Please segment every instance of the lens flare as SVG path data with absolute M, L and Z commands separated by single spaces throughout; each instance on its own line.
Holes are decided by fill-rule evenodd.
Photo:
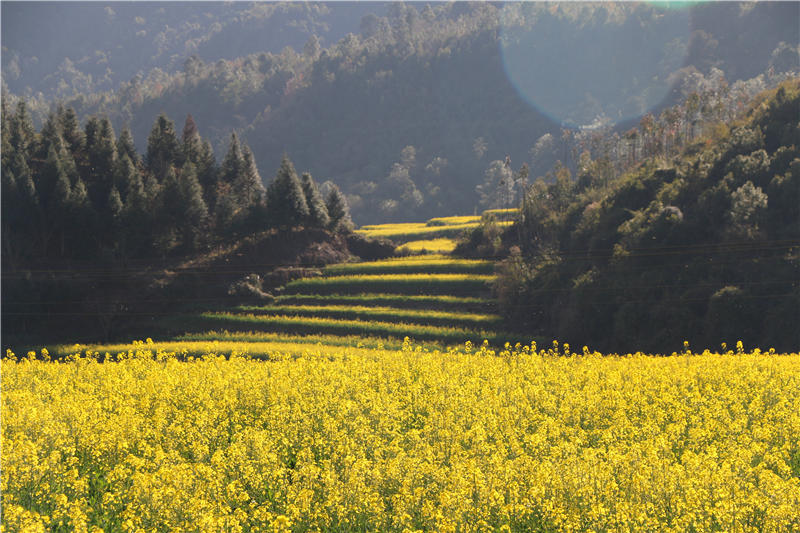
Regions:
M 671 89 L 670 75 L 683 66 L 690 34 L 689 7 L 648 4 L 568 4 L 513 3 L 505 4 L 500 17 L 501 51 L 507 76 L 523 99 L 554 120 L 571 127 L 586 126 L 598 121 L 617 123 L 642 115 L 657 106 L 667 97 Z M 571 31 L 578 26 L 582 27 L 580 32 Z

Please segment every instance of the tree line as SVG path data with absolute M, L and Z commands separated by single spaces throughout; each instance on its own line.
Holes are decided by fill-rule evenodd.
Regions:
M 14 269 L 52 260 L 100 261 L 104 265 L 122 264 L 133 258 L 149 258 L 193 253 L 249 234 L 273 228 L 283 230 L 304 226 L 344 232 L 352 228 L 347 201 L 334 183 L 326 182 L 320 188 L 308 172 L 300 177 L 286 154 L 271 184 L 265 189 L 251 149 L 232 132 L 227 152 L 218 165 L 210 142 L 202 138 L 193 117 L 188 114 L 181 136 L 165 113 L 158 116 L 152 126 L 143 158 L 137 151 L 130 130 L 125 127 L 118 138 L 108 117 L 90 116 L 81 128 L 74 108 L 61 106 L 49 114 L 37 133 L 25 102 L 19 101 L 12 112 L 4 99 L 2 113 L 2 227 L 4 268 Z
M 800 235 L 800 82 L 795 78 L 757 96 L 746 110 L 732 119 L 722 115 L 716 124 L 707 121 L 673 158 L 663 158 L 659 149 L 645 149 L 646 156 L 617 176 L 608 170 L 608 160 L 583 156 L 576 176 L 559 163 L 548 180 L 538 179 L 524 187 L 517 221 L 505 232 L 488 221 L 455 250 L 463 254 L 504 256 L 495 287 L 508 326 L 532 335 L 543 335 L 608 350 L 639 349 L 664 352 L 679 350 L 684 339 L 694 346 L 715 347 L 726 341 L 732 347 L 738 339 L 750 346 L 788 350 L 797 348 L 800 301 L 798 248 Z

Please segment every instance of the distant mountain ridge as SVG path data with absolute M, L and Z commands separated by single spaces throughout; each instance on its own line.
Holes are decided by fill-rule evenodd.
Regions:
M 728 84 L 767 72 L 797 69 L 799 4 L 762 2 L 755 4 L 720 3 L 670 9 L 647 4 L 491 4 L 487 3 L 407 4 L 231 4 L 229 12 L 217 4 L 192 5 L 182 24 L 179 5 L 157 4 L 176 29 L 156 34 L 165 51 L 153 51 L 149 37 L 145 51 L 159 66 L 109 92 L 81 91 L 65 100 L 82 117 L 98 113 L 108 115 L 117 130 L 129 124 L 140 152 L 155 116 L 164 111 L 178 123 L 191 112 L 204 136 L 209 138 L 220 155 L 233 129 L 252 147 L 262 176 L 270 177 L 286 151 L 301 170 L 337 183 L 349 197 L 355 222 L 423 220 L 443 211 L 469 213 L 481 208 L 476 190 L 496 162 L 508 158 L 516 168 L 527 161 L 532 177 L 544 174 L 558 159 L 575 171 L 574 147 L 556 116 L 522 96 L 519 81 L 511 82 L 504 54 L 509 27 L 553 35 L 551 55 L 538 60 L 557 64 L 559 57 L 575 57 L 593 33 L 616 31 L 643 39 L 638 28 L 685 21 L 685 32 L 654 49 L 665 58 L 674 53 L 684 58 L 678 69 L 665 64 L 656 77 L 670 89 L 662 100 L 642 106 L 642 113 L 662 110 L 678 102 L 717 72 L 724 72 Z M 560 87 L 585 86 L 584 118 L 594 108 L 603 116 L 592 81 L 567 68 L 557 79 L 547 80 L 557 94 Z M 53 100 L 44 96 L 31 98 L 31 113 L 40 120 Z M 111 4 L 114 18 L 134 18 L 129 4 Z M 254 39 L 274 23 L 280 38 Z M 7 79 L 13 54 L 4 53 L 3 78 Z M 619 133 L 639 122 L 637 117 L 615 127 Z M 555 141 L 538 146 L 537 141 L 550 134 Z M 196 22 L 209 12 L 213 24 Z M 619 75 L 609 62 L 608 79 Z M 127 27 L 123 43 L 134 43 Z

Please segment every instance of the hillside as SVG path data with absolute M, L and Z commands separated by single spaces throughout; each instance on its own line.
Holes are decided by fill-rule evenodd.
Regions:
M 579 126 L 606 124 L 621 133 L 648 112 L 658 113 L 724 76 L 727 86 L 747 80 L 797 69 L 797 22 L 800 8 L 796 3 L 708 4 L 672 9 L 646 4 L 525 4 L 449 3 L 430 6 L 396 3 L 385 9 L 382 4 L 256 4 L 234 4 L 230 14 L 216 4 L 187 8 L 186 21 L 171 32 L 156 25 L 156 17 L 144 17 L 149 37 L 156 31 L 163 50 L 151 50 L 148 38 L 144 64 L 116 59 L 123 51 L 102 52 L 97 60 L 111 71 L 108 84 L 82 84 L 65 79 L 62 98 L 82 116 L 104 112 L 118 131 L 129 124 L 137 146 L 143 146 L 154 116 L 164 111 L 177 122 L 190 113 L 221 154 L 233 129 L 253 148 L 262 176 L 269 175 L 286 151 L 301 169 L 340 185 L 349 198 L 355 221 L 360 224 L 431 218 L 442 212 L 466 212 L 503 205 L 480 204 L 475 190 L 495 162 L 509 156 L 516 168 L 526 161 L 534 177 L 545 173 L 558 158 L 574 171 L 577 161 L 570 154 L 588 141 Z M 33 82 L 30 107 L 40 121 L 53 100 Z M 106 32 L 137 16 L 134 4 L 120 6 Z M 180 8 L 171 4 L 164 6 L 167 28 Z M 4 32 L 4 47 L 8 38 L 27 43 L 31 39 Z M 79 6 L 92 11 L 91 21 L 99 20 L 99 6 Z M 141 76 L 121 75 L 135 63 Z M 129 23 L 121 34 L 137 40 Z M 40 49 L 32 45 L 19 61 Z M 11 78 L 8 64 L 4 63 L 4 80 Z M 549 133 L 556 141 L 537 143 Z M 93 81 L 102 74 L 92 66 Z M 45 49 L 38 63 L 45 66 Z
M 736 121 L 716 124 L 673 159 L 650 157 L 617 179 L 607 182 L 602 178 L 603 162 L 585 159 L 581 173 L 572 181 L 565 171 L 551 184 L 538 180 L 528 190 L 522 205 L 521 219 L 503 235 L 509 256 L 500 269 L 498 285 L 502 312 L 519 330 L 615 350 L 634 346 L 667 353 L 680 349 L 684 339 L 694 346 L 716 346 L 725 341 L 730 347 L 740 339 L 750 346 L 792 349 L 800 345 L 800 256 L 800 82 L 794 80 L 760 96 L 748 111 Z

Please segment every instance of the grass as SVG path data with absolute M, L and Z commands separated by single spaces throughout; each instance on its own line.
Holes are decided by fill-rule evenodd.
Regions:
M 357 263 L 345 263 L 329 266 L 324 269 L 325 276 L 371 274 L 388 274 L 411 273 L 419 274 L 432 273 L 458 273 L 491 274 L 494 270 L 494 262 L 486 260 L 479 260 L 459 259 L 441 255 L 429 255 L 431 256 L 395 258 L 377 261 Z
M 380 292 L 389 292 L 399 294 L 441 294 L 464 295 L 479 293 L 488 291 L 490 282 L 494 281 L 494 276 L 479 274 L 392 274 L 388 275 L 361 275 L 308 278 L 294 281 L 286 285 L 285 290 L 287 294 L 307 293 L 326 294 Z
M 502 321 L 498 315 L 486 314 L 405 309 L 398 309 L 390 307 L 377 307 L 342 305 L 319 306 L 301 305 L 291 305 L 279 306 L 272 305 L 268 306 L 241 306 L 234 309 L 239 312 L 256 313 L 267 315 L 274 315 L 333 318 L 338 319 L 399 322 L 429 325 L 465 327 L 469 328 L 480 327 L 492 327 L 497 325 Z
M 368 293 L 353 295 L 331 294 L 326 295 L 310 294 L 280 295 L 276 299 L 277 304 L 322 305 L 345 305 L 390 307 L 413 309 L 444 310 L 462 311 L 467 310 L 480 310 L 493 309 L 494 305 L 485 299 L 474 297 L 443 295 L 410 295 L 379 293 Z

